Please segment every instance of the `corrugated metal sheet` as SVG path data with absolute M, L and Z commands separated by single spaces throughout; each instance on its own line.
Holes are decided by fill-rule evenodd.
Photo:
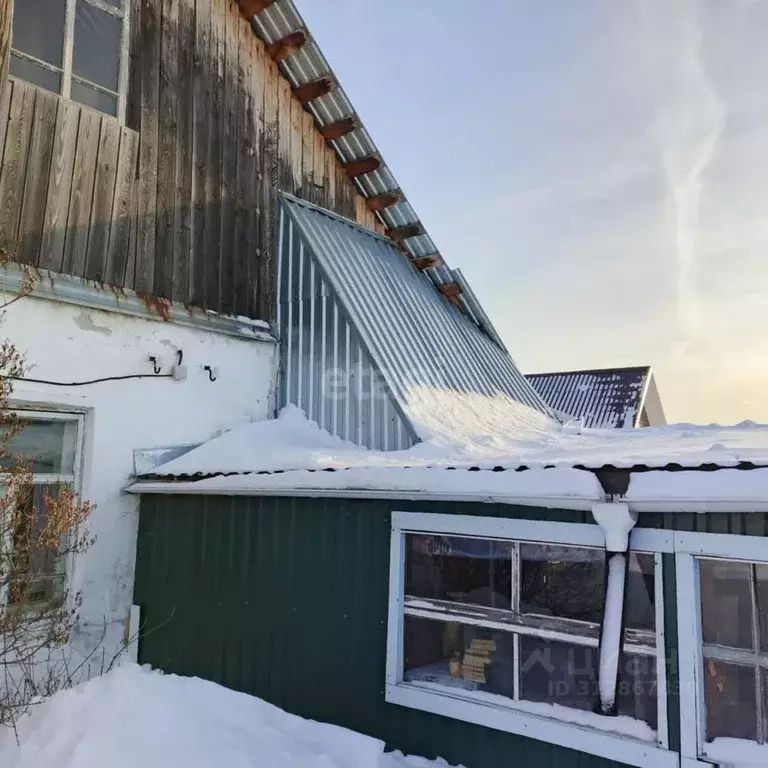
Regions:
M 418 440 L 390 396 L 356 329 L 349 319 L 289 216 L 281 207 L 278 225 L 278 323 L 280 331 L 280 383 L 278 391 L 278 408 L 292 403 L 303 410 L 307 416 L 332 434 L 376 450 L 400 450 L 413 446 Z
M 364 197 L 372 197 L 401 188 L 384 161 L 366 128 L 360 122 L 360 127 L 331 143 L 342 163 L 375 155 L 382 161 L 379 170 L 358 177 L 354 182 Z M 329 75 L 338 80 L 315 40 L 310 35 L 304 46 L 280 63 L 281 71 L 295 88 Z M 306 24 L 291 0 L 279 0 L 252 19 L 252 24 L 257 34 L 267 43 L 276 42 L 292 32 L 306 28 Z M 310 102 L 307 108 L 321 127 L 355 115 L 354 107 L 340 85 L 330 93 Z M 404 194 L 400 201 L 377 214 L 384 225 L 391 229 L 418 222 L 419 218 Z M 434 254 L 439 250 L 429 235 L 425 234 L 405 239 L 405 248 L 414 257 Z M 454 276 L 447 266 L 443 265 L 426 271 L 430 278 L 437 285 L 454 282 Z M 343 15 L 343 8 L 331 11 Z
M 370 500 L 220 497 L 144 496 L 141 501 L 134 602 L 141 607 L 142 634 L 138 660 L 171 673 L 205 678 L 263 698 L 301 716 L 337 724 L 385 740 L 389 748 L 430 757 L 442 756 L 452 764 L 475 768 L 496 768 L 511 760 L 517 768 L 608 768 L 617 764 L 564 748 L 385 703 L 384 694 L 391 502 Z M 767 536 L 768 515 L 747 512 L 743 514 L 640 514 L 638 527 Z M 591 513 L 484 504 L 414 503 L 399 501 L 398 510 L 589 523 Z M 674 556 L 665 554 L 665 623 L 669 658 L 674 658 L 676 635 L 674 580 Z M 671 746 L 678 749 L 675 671 L 670 667 Z
M 281 254 L 293 253 L 298 239 L 304 245 L 304 274 L 312 270 L 310 263 L 313 259 L 322 277 L 314 291 L 331 290 L 339 302 L 339 309 L 347 317 L 396 404 L 417 432 L 426 410 L 440 407 L 436 394 L 433 402 L 425 402 L 435 393 L 448 392 L 461 402 L 468 396 L 481 395 L 498 398 L 509 413 L 519 413 L 523 405 L 549 415 L 549 409 L 519 371 L 510 356 L 476 325 L 434 290 L 428 278 L 413 268 L 391 242 L 347 220 L 285 194 L 281 203 L 288 225 L 281 228 Z M 322 315 L 315 310 L 305 313 L 301 320 L 287 319 L 287 328 L 306 323 L 308 338 L 323 338 Z M 296 372 L 293 367 L 286 375 L 286 402 L 295 402 L 293 390 Z M 445 414 L 431 413 L 426 421 L 445 422 Z M 279 289 L 286 297 L 287 286 L 288 272 Z M 414 403 L 418 400 L 420 412 L 415 414 Z
M 261 697 L 298 715 L 343 726 L 384 740 L 389 748 L 433 758 L 439 756 L 467 768 L 496 768 L 509 762 L 519 768 L 611 768 L 615 763 L 545 743 L 386 703 L 384 696 L 391 504 L 386 502 L 300 499 L 193 498 L 182 497 L 142 498 L 138 542 L 135 596 L 145 631 L 139 646 L 139 660 L 171 673 L 205 678 Z M 476 504 L 414 505 L 400 502 L 399 509 L 514 517 L 546 516 L 554 521 L 585 522 L 590 513 L 560 512 Z
M 646 390 L 652 371 L 648 366 L 616 369 L 602 369 L 554 373 L 530 374 L 526 377 L 542 398 L 554 411 L 583 419 L 585 426 L 592 428 L 629 428 L 637 426 Z

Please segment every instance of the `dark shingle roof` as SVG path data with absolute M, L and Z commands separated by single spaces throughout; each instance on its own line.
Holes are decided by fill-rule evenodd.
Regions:
M 604 428 L 628 428 L 639 426 L 639 420 L 647 387 L 652 374 L 649 366 L 535 374 L 525 376 L 545 402 L 556 412 L 583 419 L 585 427 Z

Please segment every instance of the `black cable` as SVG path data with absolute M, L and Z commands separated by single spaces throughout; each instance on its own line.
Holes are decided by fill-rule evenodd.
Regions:
M 66 387 L 74 387 L 87 385 L 104 382 L 132 379 L 140 379 L 149 378 L 153 379 L 164 378 L 173 378 L 173 374 L 134 374 L 129 375 L 106 377 L 86 381 L 74 382 L 60 382 L 13 376 L 7 378 L 24 382 L 35 383 Z

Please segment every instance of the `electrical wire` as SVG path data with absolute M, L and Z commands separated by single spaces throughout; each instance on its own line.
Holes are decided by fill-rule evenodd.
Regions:
M 152 379 L 169 378 L 173 378 L 173 374 L 132 374 L 128 375 L 105 377 L 91 380 L 76 382 L 66 382 L 52 381 L 23 377 L 12 376 L 6 378 L 24 382 L 66 387 L 75 387 L 89 385 L 104 382 L 132 379 L 143 379 L 148 378 Z

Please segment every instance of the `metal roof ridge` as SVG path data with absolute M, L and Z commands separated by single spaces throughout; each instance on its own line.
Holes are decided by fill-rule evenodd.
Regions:
M 336 220 L 349 226 L 355 229 L 365 236 L 369 236 L 382 242 L 389 246 L 394 248 L 395 246 L 391 239 L 372 230 L 356 221 L 330 210 L 308 201 L 282 190 L 278 190 L 278 197 L 292 203 L 314 211 L 329 218 Z

